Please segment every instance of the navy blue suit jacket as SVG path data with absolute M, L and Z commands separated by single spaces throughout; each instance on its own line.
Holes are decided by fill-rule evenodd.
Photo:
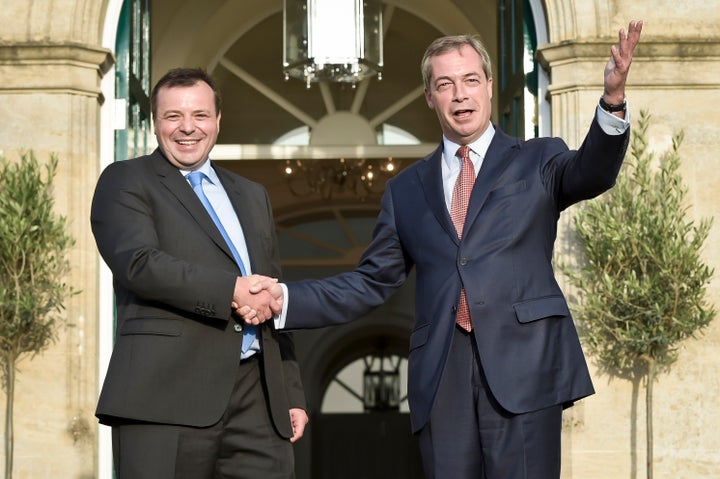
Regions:
M 442 145 L 429 156 L 407 168 L 388 182 L 371 242 L 354 271 L 322 280 L 309 280 L 288 284 L 289 296 L 286 328 L 313 328 L 355 320 L 386 300 L 405 280 L 412 267 L 416 267 L 415 316 L 408 361 L 408 392 L 413 430 L 420 430 L 427 421 L 449 351 L 461 287 L 465 287 L 481 361 L 490 389 L 501 406 L 512 413 L 523 413 L 570 402 L 594 393 L 581 346 L 566 300 L 555 278 L 552 265 L 553 248 L 560 211 L 579 201 L 593 197 L 613 186 L 627 147 L 629 132 L 615 137 L 605 134 L 594 119 L 580 150 L 570 151 L 561 139 L 547 138 L 522 141 L 496 130 L 472 192 L 462 240 L 459 241 L 445 204 L 441 179 Z

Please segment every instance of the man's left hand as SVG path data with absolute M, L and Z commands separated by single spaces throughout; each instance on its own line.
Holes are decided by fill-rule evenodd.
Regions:
M 305 410 L 298 408 L 293 408 L 289 410 L 293 432 L 293 436 L 289 439 L 292 444 L 302 437 L 304 433 L 305 427 L 309 421 L 308 415 Z
M 604 98 L 607 103 L 612 104 L 621 104 L 625 99 L 625 85 L 632 60 L 635 47 L 639 42 L 643 21 L 630 21 L 627 32 L 623 28 L 619 32 L 619 44 L 611 46 L 611 56 L 606 65 L 604 73 Z

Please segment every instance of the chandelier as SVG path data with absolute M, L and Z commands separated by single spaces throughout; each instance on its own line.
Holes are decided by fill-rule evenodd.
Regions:
M 383 66 L 382 27 L 381 0 L 284 0 L 284 41 L 283 68 L 286 80 L 292 77 L 305 81 L 308 88 L 315 82 L 323 81 L 352 83 L 354 85 L 363 79 L 377 74 L 380 80 Z
M 326 200 L 345 195 L 363 200 L 369 197 L 378 196 L 384 191 L 386 181 L 398 171 L 399 163 L 392 158 L 380 159 L 349 159 L 341 158 L 337 160 L 287 160 L 283 171 L 291 193 L 296 196 L 302 197 L 317 195 Z

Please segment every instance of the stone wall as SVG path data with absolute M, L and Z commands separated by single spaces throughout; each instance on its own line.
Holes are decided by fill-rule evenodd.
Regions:
M 45 352 L 32 359 L 26 358 L 20 363 L 15 395 L 15 435 L 14 478 L 96 478 L 96 421 L 93 416 L 98 389 L 96 338 L 98 263 L 96 250 L 88 226 L 91 187 L 99 173 L 98 147 L 100 110 L 103 99 L 100 90 L 100 80 L 112 63 L 112 54 L 98 46 L 103 2 L 67 0 L 25 0 L 4 2 L 0 14 L 0 115 L 3 125 L 0 129 L 0 150 L 8 159 L 17 159 L 23 151 L 33 149 L 40 161 L 47 161 L 51 153 L 57 154 L 60 161 L 54 184 L 57 213 L 67 217 L 70 233 L 77 241 L 70 255 L 71 270 L 67 281 L 82 292 L 66 301 L 65 324 L 60 327 L 58 341 Z
M 720 21 L 720 11 L 704 2 L 693 2 L 689 10 L 660 2 L 634 2 L 627 12 L 613 12 L 608 18 L 576 16 L 572 32 L 578 32 L 578 40 L 571 39 L 566 27 L 556 38 L 564 40 L 547 46 L 540 51 L 543 64 L 550 69 L 554 135 L 566 138 L 572 146 L 580 143 L 602 88 L 602 70 L 616 36 L 593 38 L 582 32 L 617 32 L 629 19 L 644 18 L 645 24 L 628 82 L 627 95 L 631 110 L 636 120 L 640 110 L 647 110 L 652 116 L 649 132 L 651 149 L 659 154 L 669 149 L 672 135 L 682 130 L 685 135 L 680 152 L 683 162 L 681 172 L 689 191 L 689 219 L 716 217 L 720 200 L 717 187 L 720 181 L 720 160 L 713 154 L 720 146 L 720 118 L 715 111 L 720 98 L 720 39 L 716 31 L 710 32 L 708 27 Z M 682 344 L 678 360 L 669 373 L 660 375 L 654 390 L 654 464 L 655 478 L 716 478 L 720 469 L 720 436 L 716 433 L 720 422 L 720 365 L 717 358 L 720 345 L 720 320 L 716 319 L 701 335 Z M 565 413 L 563 478 L 593 478 L 644 477 L 646 468 L 645 383 L 634 386 L 628 381 L 609 377 L 592 370 L 597 393 Z M 708 290 L 708 300 L 720 305 L 720 226 L 716 219 L 704 251 L 703 260 L 716 269 L 716 275 Z M 547 2 L 556 4 L 558 11 L 547 13 L 551 17 L 567 15 L 565 2 Z M 665 8 L 677 16 L 671 25 L 661 13 Z M 694 7 L 705 13 L 701 21 Z M 567 217 L 563 222 L 567 230 Z

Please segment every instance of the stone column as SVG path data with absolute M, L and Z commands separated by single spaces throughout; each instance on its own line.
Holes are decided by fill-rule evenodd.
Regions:
M 71 42 L 51 43 L 44 41 L 0 43 L 0 117 L 4 126 L 0 129 L 0 151 L 10 160 L 18 159 L 23 151 L 33 150 L 41 163 L 47 161 L 52 153 L 59 157 L 59 167 L 54 182 L 55 212 L 68 218 L 69 232 L 77 241 L 69 256 L 71 270 L 67 281 L 81 293 L 67 299 L 63 313 L 67 325 L 58 327 L 58 341 L 39 356 L 22 361 L 16 389 L 14 418 L 16 432 L 14 470 L 17 477 L 58 477 L 59 470 L 64 477 L 95 477 L 96 423 L 93 415 L 97 393 L 97 364 L 98 257 L 89 226 L 89 207 L 94 184 L 99 173 L 99 114 L 103 99 L 99 83 L 114 61 L 111 52 L 95 46 Z

